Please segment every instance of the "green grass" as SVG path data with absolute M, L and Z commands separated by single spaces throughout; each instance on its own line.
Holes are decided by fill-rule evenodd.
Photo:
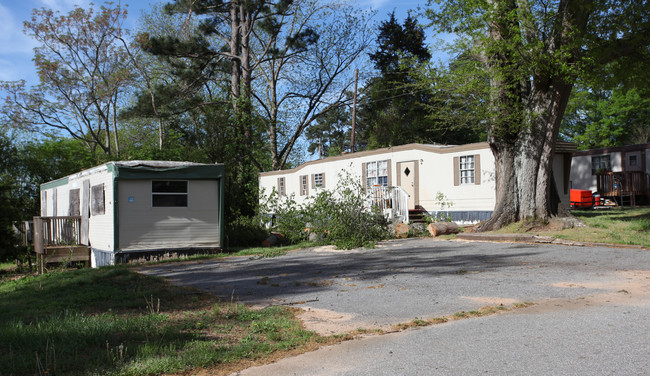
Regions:
M 559 232 L 559 235 L 564 235 L 566 239 L 580 241 L 612 243 L 616 244 L 637 245 L 646 247 L 650 247 L 650 208 L 623 209 L 619 208 L 614 208 L 607 210 L 582 210 L 574 211 L 574 215 L 582 221 L 587 227 L 582 228 L 566 229 Z
M 571 213 L 587 226 L 564 229 L 553 228 L 552 224 L 548 226 L 543 226 L 518 223 L 510 225 L 498 231 L 505 233 L 518 233 L 527 232 L 547 236 L 551 236 L 571 241 L 604 243 L 630 245 L 636 245 L 650 248 L 650 208 L 620 208 L 589 210 L 575 210 Z
M 125 267 L 108 267 L 99 269 L 85 269 L 25 277 L 19 280 L 5 281 L 0 284 L 0 298 L 2 302 L 0 313 L 0 368 L 2 374 L 57 374 L 90 375 L 144 375 L 181 372 L 196 368 L 230 365 L 257 359 L 274 352 L 297 349 L 328 340 L 301 328 L 292 309 L 285 307 L 271 307 L 261 310 L 253 310 L 237 303 L 220 303 L 210 296 L 191 289 L 173 287 L 161 279 L 136 273 Z

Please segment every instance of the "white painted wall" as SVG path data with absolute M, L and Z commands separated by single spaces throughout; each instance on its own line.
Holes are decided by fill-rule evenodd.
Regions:
M 592 175 L 592 158 L 606 155 L 610 155 L 610 159 L 612 172 L 619 172 L 623 171 L 622 152 L 612 152 L 610 153 L 587 155 L 574 155 L 572 159 L 570 178 L 572 189 L 576 189 L 589 190 L 593 192 L 597 191 L 597 186 L 596 175 Z

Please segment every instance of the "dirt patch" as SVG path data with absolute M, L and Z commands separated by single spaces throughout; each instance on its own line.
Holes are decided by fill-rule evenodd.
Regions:
M 332 245 L 327 245 L 323 246 L 319 246 L 311 248 L 311 252 L 320 253 L 358 253 L 364 250 L 363 248 L 347 249 L 336 249 L 336 246 Z
M 371 326 L 376 326 L 352 321 L 356 315 L 347 313 L 337 312 L 325 309 L 321 309 L 308 307 L 303 307 L 303 312 L 297 316 L 301 321 L 305 329 L 313 331 L 320 335 L 327 336 L 338 334 L 353 332 L 362 327 L 366 329 Z
M 484 304 L 496 306 L 501 305 L 511 305 L 521 301 L 520 300 L 508 298 L 498 297 L 479 297 L 465 296 L 461 296 L 461 298 L 477 302 Z
M 592 306 L 611 305 L 627 305 L 638 306 L 650 304 L 650 271 L 642 270 L 626 271 L 616 273 L 612 279 L 606 281 L 585 283 L 577 282 L 561 282 L 553 283 L 552 286 L 564 288 L 589 289 L 600 289 L 604 292 L 588 295 L 573 299 L 550 299 L 538 302 L 533 306 L 521 311 L 527 313 L 543 313 L 560 311 L 584 309 Z

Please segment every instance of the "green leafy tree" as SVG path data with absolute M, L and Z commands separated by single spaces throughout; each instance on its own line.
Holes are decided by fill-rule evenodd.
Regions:
M 430 87 L 418 85 L 415 70 L 428 62 L 431 56 L 425 45 L 425 35 L 422 27 L 418 25 L 417 19 L 409 14 L 402 26 L 397 20 L 393 11 L 389 19 L 380 23 L 377 41 L 377 50 L 369 56 L 380 76 L 371 79 L 362 93 L 360 109 L 360 121 L 363 131 L 360 136 L 367 141 L 370 148 L 384 147 L 415 142 L 427 142 L 431 135 L 427 133 L 429 122 L 427 118 L 427 104 L 435 100 L 433 92 Z
M 331 156 L 339 155 L 344 151 L 349 149 L 350 141 L 351 121 L 350 112 L 346 106 L 341 106 L 327 112 L 317 119 L 316 123 L 307 129 L 305 133 L 305 137 L 309 143 L 307 150 L 312 155 L 317 153 L 319 159 Z M 357 145 L 356 149 L 359 149 L 359 145 Z
M 596 148 L 646 143 L 650 142 L 650 89 L 634 87 L 630 88 L 620 85 L 611 90 L 578 87 L 573 92 L 567 107 L 566 115 L 563 120 L 560 136 L 565 140 L 577 143 L 579 149 L 586 150 Z
M 15 257 L 18 252 L 18 240 L 12 227 L 12 223 L 20 219 L 19 208 L 20 204 L 13 193 L 15 185 L 14 178 L 9 168 L 15 164 L 15 159 L 17 155 L 17 151 L 10 137 L 0 130 L 0 228 L 0 260 L 4 261 Z
M 253 213 L 257 199 L 251 199 L 257 192 L 257 171 L 268 165 L 265 159 L 259 121 L 244 107 L 249 107 L 250 99 L 233 92 L 233 87 L 229 83 L 232 78 L 231 64 L 239 65 L 239 59 L 228 51 L 231 33 L 237 38 L 242 29 L 230 30 L 230 22 L 224 23 L 231 16 L 230 9 L 236 2 L 221 2 L 215 7 L 208 7 L 206 2 L 188 2 L 178 1 L 165 6 L 165 12 L 156 9 L 145 17 L 137 38 L 139 44 L 150 55 L 140 56 L 138 60 L 143 62 L 139 69 L 148 76 L 147 85 L 140 87 L 135 104 L 127 111 L 122 113 L 123 118 L 129 122 L 128 131 L 140 141 L 127 149 L 130 156 L 141 155 L 161 156 L 166 159 L 183 159 L 207 163 L 224 163 L 226 167 L 226 215 L 229 219 L 241 214 L 249 215 Z M 258 14 L 255 23 L 269 13 L 250 4 L 250 8 L 236 10 Z M 158 127 L 158 151 L 154 151 L 153 124 Z M 239 91 L 242 77 L 249 77 L 238 68 L 235 73 Z M 140 142 L 146 142 L 147 148 L 138 147 Z M 249 54 L 238 50 L 241 56 Z
M 61 139 L 47 139 L 40 141 L 31 141 L 17 145 L 17 156 L 14 160 L 9 173 L 13 176 L 14 182 L 13 192 L 14 198 L 20 202 L 19 219 L 27 220 L 40 214 L 40 184 L 69 175 L 94 166 L 97 161 L 82 141 L 68 138 Z
M 126 53 L 120 40 L 127 32 L 121 27 L 127 11 L 117 6 L 113 8 L 101 7 L 98 12 L 76 8 L 64 16 L 47 9 L 34 10 L 31 21 L 25 22 L 25 31 L 40 44 L 35 50 L 34 61 L 39 75 L 40 85 L 28 90 L 23 82 L 3 82 L 0 87 L 7 92 L 6 101 L 1 112 L 13 125 L 45 134 L 63 134 L 83 141 L 92 150 L 98 148 L 108 155 L 119 155 L 119 142 L 117 136 L 119 105 L 132 79 L 131 69 Z
M 634 144 L 638 144 L 650 142 L 650 114 L 648 110 L 650 103 L 650 98 L 635 89 L 626 91 L 620 87 L 610 92 L 589 90 L 574 92 L 567 108 L 567 115 L 563 121 L 561 132 L 562 139 L 577 143 L 580 150 Z
M 490 115 L 486 120 L 489 144 L 495 157 L 496 171 L 496 204 L 492 217 L 480 227 L 484 230 L 495 229 L 512 222 L 532 218 L 544 220 L 558 213 L 559 203 L 553 189 L 552 161 L 561 123 L 574 84 L 579 76 L 613 61 L 638 57 L 650 45 L 648 17 L 650 13 L 648 1 L 624 2 L 604 0 L 555 0 L 551 1 L 513 0 L 481 0 L 477 1 L 451 0 L 440 4 L 440 9 L 427 9 L 427 16 L 439 31 L 458 34 L 455 44 L 459 50 L 471 52 L 489 79 L 489 97 L 485 98 Z
M 269 40 L 262 45 L 258 56 L 253 53 L 253 39 L 257 32 L 267 31 L 276 36 L 279 26 L 275 18 L 286 14 L 293 0 L 268 1 L 264 0 L 246 1 L 198 1 L 178 0 L 168 4 L 165 8 L 168 13 L 184 16 L 189 21 L 193 17 L 199 17 L 196 28 L 192 29 L 188 35 L 180 36 L 175 34 L 152 36 L 144 32 L 140 38 L 143 48 L 153 54 L 166 60 L 173 68 L 178 84 L 169 91 L 168 97 L 181 93 L 183 97 L 198 98 L 195 91 L 202 91 L 209 83 L 221 82 L 227 77 L 231 83 L 226 99 L 233 109 L 230 125 L 235 127 L 240 134 L 238 142 L 243 149 L 238 154 L 245 157 L 261 171 L 261 164 L 250 153 L 254 148 L 255 131 L 252 110 L 252 86 L 253 71 L 269 53 Z M 195 107 L 213 102 L 195 103 Z

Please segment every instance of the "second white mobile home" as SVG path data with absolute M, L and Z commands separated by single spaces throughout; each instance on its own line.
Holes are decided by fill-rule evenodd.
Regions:
M 408 209 L 434 213 L 443 211 L 459 222 L 475 222 L 488 219 L 493 211 L 495 203 L 495 166 L 493 153 L 486 142 L 455 146 L 416 144 L 411 144 L 353 153 L 307 162 L 293 169 L 260 173 L 259 179 L 260 187 L 266 196 L 274 190 L 282 196 L 293 195 L 297 202 L 302 202 L 322 189 L 334 190 L 338 184 L 341 173 L 347 173 L 367 188 L 375 186 L 398 187 L 408 194 Z M 569 198 L 569 169 L 575 145 L 567 143 L 558 143 L 553 166 L 554 175 L 561 201 L 568 206 Z

